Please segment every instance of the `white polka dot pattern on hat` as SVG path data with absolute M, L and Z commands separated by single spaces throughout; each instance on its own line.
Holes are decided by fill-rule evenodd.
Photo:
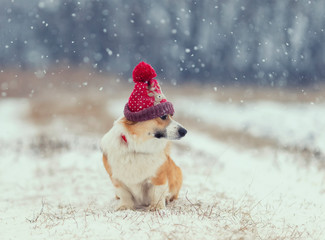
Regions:
M 130 96 L 128 104 L 129 105 L 129 109 L 133 112 L 137 112 L 152 106 L 154 105 L 154 97 L 152 96 L 148 96 L 148 92 L 147 88 L 148 84 L 147 83 L 139 82 L 140 83 L 136 83 L 133 91 Z

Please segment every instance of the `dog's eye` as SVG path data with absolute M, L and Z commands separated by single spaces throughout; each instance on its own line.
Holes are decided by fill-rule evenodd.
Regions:
M 159 117 L 163 120 L 166 120 L 167 119 L 167 115 L 166 115 Z

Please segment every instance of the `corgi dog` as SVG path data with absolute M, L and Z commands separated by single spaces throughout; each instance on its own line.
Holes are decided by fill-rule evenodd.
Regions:
M 124 116 L 115 121 L 113 126 L 104 136 L 101 141 L 101 149 L 103 153 L 103 160 L 104 166 L 116 190 L 116 196 L 118 203 L 116 210 L 134 209 L 143 207 L 147 207 L 151 210 L 165 209 L 167 203 L 177 199 L 182 183 L 182 171 L 174 162 L 170 156 L 170 140 L 176 140 L 185 136 L 187 131 L 183 126 L 174 120 L 170 114 L 148 120 L 136 122 L 127 120 Z

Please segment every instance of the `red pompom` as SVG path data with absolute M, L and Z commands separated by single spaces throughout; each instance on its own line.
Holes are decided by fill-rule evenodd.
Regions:
M 141 62 L 134 68 L 133 73 L 133 80 L 135 83 L 140 82 L 144 82 L 148 81 L 157 76 L 157 75 L 154 69 L 148 64 L 144 62 Z

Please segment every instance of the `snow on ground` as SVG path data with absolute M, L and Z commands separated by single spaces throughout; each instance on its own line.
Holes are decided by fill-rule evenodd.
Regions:
M 217 103 L 211 99 L 199 97 L 201 98 L 194 99 L 190 102 L 180 98 L 174 102 L 178 107 L 179 111 L 188 116 L 193 117 L 207 123 L 219 125 L 224 128 L 229 128 L 249 132 L 255 136 L 275 139 L 283 144 L 310 147 L 314 149 L 319 149 L 325 152 L 325 104 L 303 103 L 288 103 L 262 102 L 232 103 L 234 104 Z
M 321 239 L 325 232 L 325 179 L 324 169 L 318 169 L 316 164 L 302 165 L 299 154 L 269 147 L 261 149 L 253 148 L 245 149 L 213 138 L 209 133 L 190 128 L 187 136 L 175 144 L 172 154 L 173 159 L 183 169 L 184 183 L 179 199 L 168 206 L 166 210 L 155 212 L 148 212 L 143 210 L 114 212 L 116 202 L 112 185 L 102 165 L 98 142 L 102 135 L 87 136 L 67 131 L 64 122 L 55 122 L 46 128 L 38 126 L 24 117 L 30 109 L 28 100 L 9 99 L 0 101 L 0 122 L 2 127 L 0 137 L 0 239 L 7 239 L 160 239 Z M 226 103 L 216 103 L 209 99 L 200 98 L 194 101 L 190 99 L 177 99 L 174 103 L 176 110 L 187 118 L 200 119 L 200 124 L 214 125 L 248 132 L 259 137 L 268 137 L 290 145 L 303 144 L 325 150 L 322 140 L 324 125 L 320 120 L 325 113 L 323 105 L 282 104 L 269 102 L 249 103 L 234 105 Z M 115 117 L 121 114 L 125 102 L 119 99 L 108 104 L 108 112 Z

